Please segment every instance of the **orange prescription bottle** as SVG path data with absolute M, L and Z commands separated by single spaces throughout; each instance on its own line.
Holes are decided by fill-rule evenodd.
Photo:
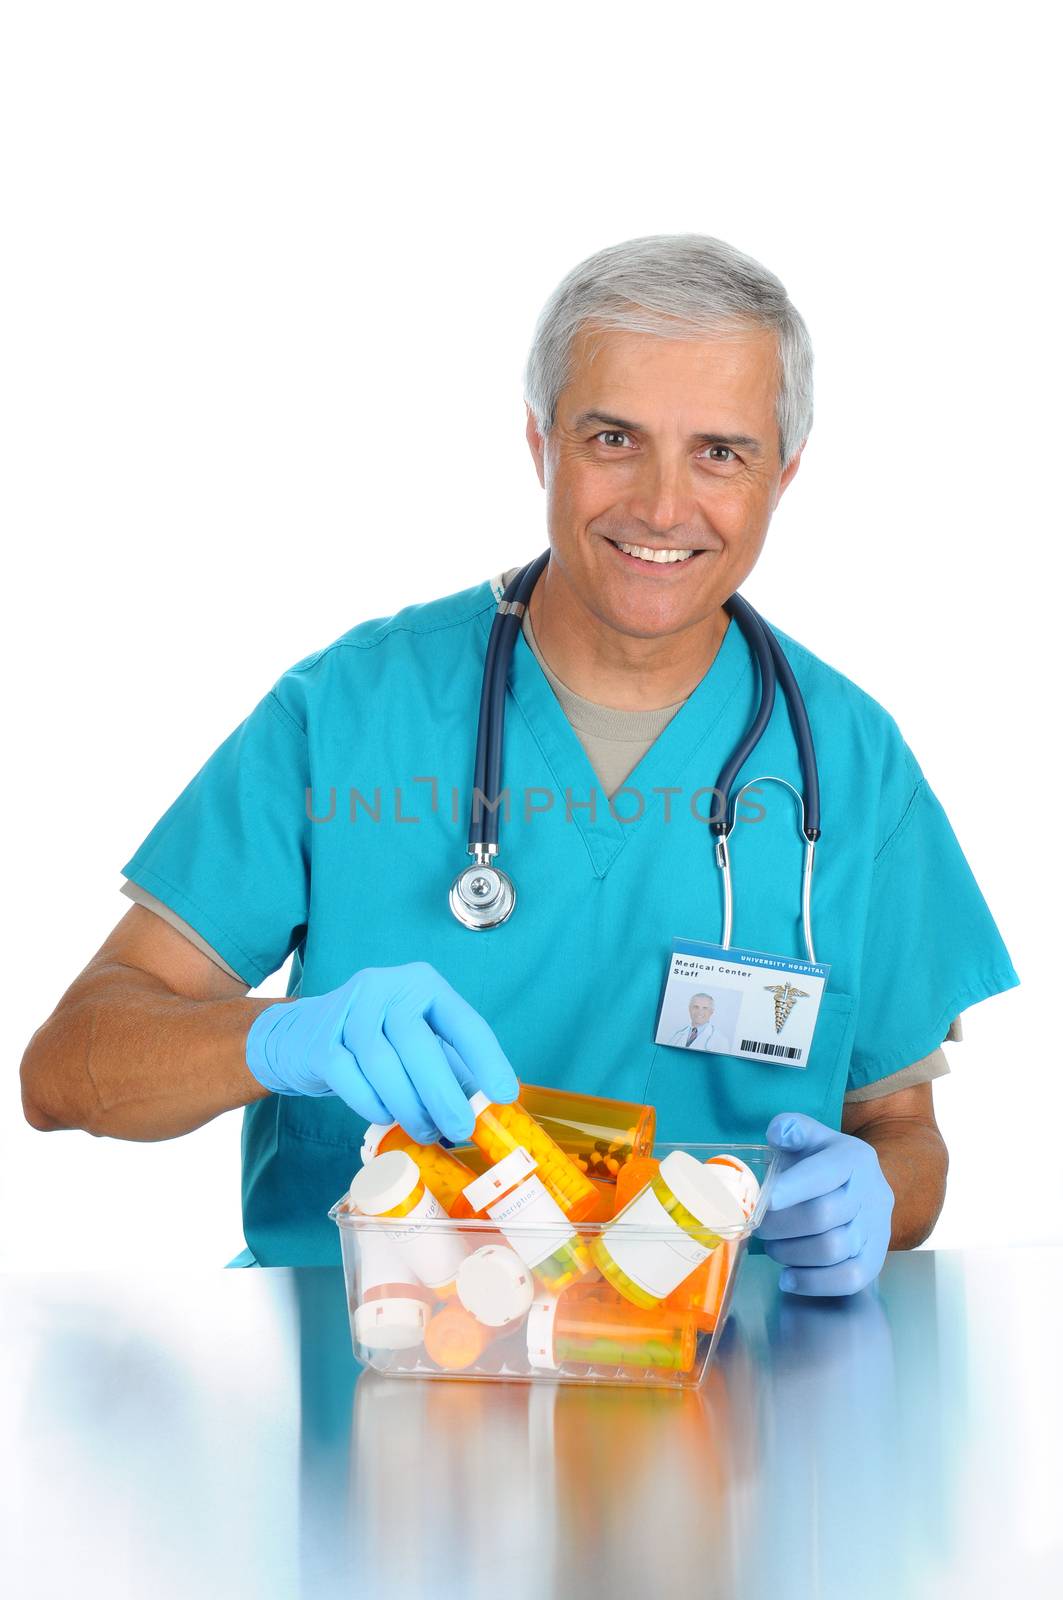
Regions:
M 361 1149 L 362 1163 L 367 1163 L 379 1155 L 400 1149 L 408 1154 L 418 1167 L 428 1186 L 450 1216 L 457 1218 L 468 1218 L 473 1214 L 462 1192 L 476 1174 L 449 1150 L 438 1144 L 420 1144 L 413 1140 L 398 1123 L 369 1125 Z
M 589 1176 L 589 1181 L 594 1188 L 597 1198 L 594 1208 L 589 1210 L 586 1216 L 580 1218 L 580 1222 L 599 1222 L 609 1220 L 618 1209 L 616 1182 Z M 475 1144 L 466 1143 L 459 1146 L 444 1146 L 470 1171 L 466 1184 L 475 1176 L 481 1175 L 492 1163 Z M 621 1175 L 626 1171 L 626 1167 L 620 1167 Z
M 460 1371 L 474 1365 L 493 1337 L 493 1330 L 482 1324 L 463 1307 L 451 1300 L 438 1309 L 427 1325 L 424 1341 L 426 1352 L 437 1365 L 448 1371 Z
M 634 1158 L 622 1167 L 616 1181 L 617 1213 L 656 1176 L 661 1161 L 651 1156 L 640 1156 Z
M 698 1329 L 711 1333 L 715 1328 L 721 1311 L 731 1272 L 739 1247 L 738 1241 L 725 1240 L 686 1283 L 679 1286 L 664 1304 L 671 1307 L 681 1302 L 680 1298 L 689 1283 L 694 1293 L 688 1292 L 688 1301 Z
M 518 1146 L 466 1187 L 465 1195 L 477 1213 L 496 1221 L 504 1238 L 541 1284 L 555 1293 L 592 1270 L 588 1249 L 537 1174 L 535 1160 L 525 1148 Z
M 498 1328 L 481 1323 L 475 1316 L 456 1301 L 450 1300 L 436 1310 L 425 1330 L 424 1341 L 426 1352 L 437 1365 L 448 1371 L 466 1370 L 474 1365 L 487 1347 L 496 1339 L 509 1332 L 514 1325 Z
M 698 1291 L 692 1305 L 698 1328 L 710 1332 L 716 1328 L 727 1291 L 731 1272 L 740 1248 L 739 1240 L 726 1240 L 711 1256 L 691 1281 L 697 1284 Z M 755 1210 L 760 1191 L 759 1181 L 749 1166 L 734 1154 L 727 1154 L 710 1158 L 706 1165 L 733 1169 L 738 1178 L 730 1180 L 747 1220 Z M 682 1284 L 675 1294 L 682 1292 Z
M 655 1107 L 530 1084 L 522 1084 L 517 1101 L 589 1177 L 612 1183 L 627 1162 L 652 1152 L 656 1118 Z
M 661 1161 L 657 1174 L 590 1243 L 594 1264 L 617 1292 L 637 1306 L 658 1307 L 678 1285 L 688 1278 L 726 1237 L 739 1237 L 746 1217 L 728 1182 L 685 1151 L 673 1151 Z
M 358 1231 L 359 1268 L 356 1277 L 361 1301 L 353 1308 L 352 1331 L 356 1342 L 371 1350 L 412 1348 L 422 1343 L 425 1327 L 437 1297 L 417 1281 L 396 1245 L 380 1230 L 364 1228 Z M 344 1245 L 357 1230 L 343 1229 Z
M 597 1197 L 595 1206 L 580 1220 L 584 1222 L 603 1222 L 612 1218 L 618 1209 L 616 1183 L 595 1177 L 588 1177 L 593 1186 Z
M 533 1368 L 553 1371 L 566 1362 L 588 1363 L 596 1366 L 651 1368 L 684 1372 L 690 1370 L 695 1359 L 697 1334 L 692 1314 L 635 1309 L 606 1290 L 600 1297 L 589 1293 L 536 1299 L 528 1315 L 526 1327 L 528 1361 Z
M 709 1257 L 660 1302 L 660 1309 L 679 1315 L 692 1315 L 697 1329 L 711 1333 L 716 1325 L 726 1290 L 733 1261 L 739 1247 L 736 1241 L 725 1240 Z M 581 1298 L 601 1298 L 607 1287 L 597 1275 L 572 1284 L 564 1290 L 566 1303 Z
M 662 1302 L 665 1307 L 675 1310 L 692 1309 L 698 1330 L 710 1332 L 715 1328 L 738 1247 L 737 1241 L 725 1240 L 690 1276 L 682 1281 Z M 634 1158 L 621 1170 L 617 1182 L 618 1212 L 656 1175 L 660 1163 L 654 1157 Z M 739 1200 L 747 1216 L 753 1212 L 759 1192 L 759 1183 L 750 1168 L 736 1156 L 728 1154 L 709 1158 L 707 1165 L 732 1167 L 738 1174 Z
M 401 1227 L 381 1231 L 385 1240 L 394 1245 L 420 1281 L 442 1298 L 453 1292 L 457 1272 L 467 1252 L 460 1234 L 435 1224 L 448 1217 L 441 1204 L 427 1186 L 415 1162 L 403 1151 L 390 1151 L 371 1160 L 353 1177 L 348 1193 L 348 1203 L 364 1216 L 401 1219 Z
M 477 1092 L 468 1102 L 476 1119 L 471 1138 L 493 1163 L 497 1163 L 521 1146 L 529 1153 L 538 1168 L 541 1183 L 565 1215 L 573 1222 L 584 1220 L 600 1205 L 598 1192 L 586 1176 L 518 1102 L 502 1105 L 492 1104 L 483 1092 Z

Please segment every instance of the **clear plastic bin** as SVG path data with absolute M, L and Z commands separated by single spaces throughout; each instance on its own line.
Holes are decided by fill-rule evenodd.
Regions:
M 695 1281 L 694 1273 L 660 1304 L 660 1329 L 654 1330 L 652 1313 L 622 1298 L 595 1272 L 556 1296 L 537 1283 L 501 1292 L 498 1326 L 468 1325 L 468 1312 L 454 1295 L 439 1300 L 402 1269 L 404 1233 L 409 1230 L 445 1235 L 448 1243 L 459 1240 L 468 1254 L 489 1245 L 509 1254 L 515 1242 L 527 1260 L 546 1252 L 557 1225 L 508 1223 L 504 1239 L 495 1220 L 441 1218 L 408 1223 L 401 1218 L 361 1216 L 345 1208 L 346 1194 L 328 1212 L 339 1228 L 354 1355 L 361 1364 L 390 1376 L 695 1387 L 704 1380 L 729 1313 L 748 1239 L 763 1219 L 779 1157 L 769 1145 L 656 1144 L 653 1154 L 662 1159 L 674 1150 L 684 1150 L 702 1163 L 714 1156 L 736 1155 L 753 1171 L 761 1188 L 754 1211 L 699 1268 L 698 1295 L 684 1300 L 684 1286 Z M 627 1242 L 659 1248 L 669 1242 L 665 1232 L 620 1221 Z M 611 1223 L 586 1221 L 573 1225 L 588 1252 Z M 444 1362 L 429 1355 L 430 1348 L 446 1351 Z

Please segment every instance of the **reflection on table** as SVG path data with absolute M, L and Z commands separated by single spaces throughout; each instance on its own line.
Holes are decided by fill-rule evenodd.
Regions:
M 386 1378 L 355 1366 L 339 1269 L 8 1277 L 4 1289 L 0 1382 L 12 1435 L 3 1508 L 5 1571 L 19 1600 L 78 1590 L 79 1598 L 129 1596 L 366 1596 L 559 1597 L 637 1594 L 915 1599 L 1063 1593 L 1058 1484 L 1063 1480 L 1063 1420 L 1057 1346 L 1063 1251 L 1044 1250 L 892 1255 L 878 1286 L 848 1301 L 820 1302 L 779 1295 L 776 1266 L 764 1255 L 747 1259 L 718 1357 L 700 1391 Z

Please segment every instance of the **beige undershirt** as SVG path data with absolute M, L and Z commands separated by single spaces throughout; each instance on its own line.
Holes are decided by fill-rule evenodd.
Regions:
M 543 657 L 531 626 L 530 612 L 526 609 L 522 621 L 522 633 L 576 734 L 607 798 L 612 798 L 685 702 L 650 710 L 625 710 L 604 706 L 580 696 L 558 678 Z M 951 1071 L 940 1047 L 926 1057 L 862 1089 L 849 1090 L 844 1096 L 846 1103 L 871 1100 L 915 1084 L 935 1079 Z M 241 984 L 245 982 L 195 930 L 155 896 L 128 880 L 122 884 L 122 894 L 151 910 L 181 932 L 191 943 Z M 515 566 L 491 581 L 496 600 L 519 569 Z M 958 1018 L 951 1025 L 945 1039 L 956 1040 L 963 1038 Z

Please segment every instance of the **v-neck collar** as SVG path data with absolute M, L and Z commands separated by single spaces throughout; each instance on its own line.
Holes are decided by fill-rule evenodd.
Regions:
M 660 790 L 678 787 L 691 766 L 698 777 L 692 788 L 710 790 L 729 751 L 715 751 L 711 761 L 705 762 L 704 750 L 727 708 L 753 668 L 748 649 L 734 620 L 730 619 L 712 665 L 627 778 L 615 799 L 620 815 L 634 818 L 625 822 L 615 816 L 585 750 L 522 632 L 517 639 L 510 665 L 507 689 L 507 716 L 516 708 L 539 746 L 557 784 L 561 804 L 571 795 L 572 821 L 582 837 L 596 875 L 602 878 L 631 836 L 662 811 L 666 797 Z M 486 644 L 494 614 L 490 584 L 484 583 L 487 606 L 477 614 Z M 506 773 L 507 753 L 503 750 L 503 783 L 513 791 L 520 783 L 520 774 Z M 716 801 L 708 792 L 699 799 L 698 810 L 706 816 Z M 594 815 L 586 805 L 594 790 Z M 638 797 L 628 789 L 641 794 L 643 810 L 638 814 Z

